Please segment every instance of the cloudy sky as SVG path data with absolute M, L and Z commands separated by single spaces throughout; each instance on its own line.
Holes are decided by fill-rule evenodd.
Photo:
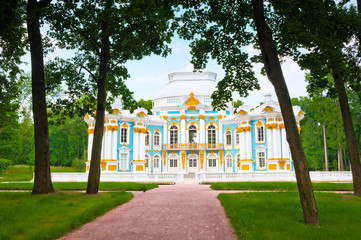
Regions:
M 193 67 L 190 63 L 191 57 L 190 53 L 189 42 L 180 39 L 175 37 L 171 44 L 172 52 L 166 59 L 158 56 L 154 56 L 146 57 L 140 61 L 129 62 L 126 65 L 131 76 L 131 78 L 127 80 L 127 85 L 134 93 L 134 97 L 137 99 L 153 99 L 160 88 L 168 82 L 168 74 L 173 72 L 182 71 L 193 71 Z M 301 71 L 298 65 L 290 59 L 286 59 L 286 62 L 282 66 L 291 97 L 307 96 L 305 78 L 305 73 Z M 264 100 L 264 93 L 272 93 L 272 98 L 276 101 L 276 96 L 273 87 L 266 77 L 260 74 L 262 64 L 256 64 L 254 68 L 262 90 L 256 91 L 252 91 L 247 98 L 240 98 L 238 94 L 233 95 L 236 99 L 240 99 L 247 105 L 253 107 L 258 105 L 258 103 Z M 221 80 L 224 75 L 223 69 L 214 60 L 210 60 L 205 70 L 217 73 L 217 81 Z M 246 48 L 247 53 L 254 54 L 258 52 L 250 46 Z
M 139 61 L 132 61 L 125 64 L 131 77 L 125 83 L 134 94 L 135 100 L 144 99 L 154 99 L 158 90 L 163 86 L 168 83 L 168 74 L 173 72 L 186 71 L 193 71 L 193 67 L 190 63 L 191 57 L 190 53 L 189 42 L 175 37 L 171 43 L 172 53 L 165 58 L 153 55 L 145 58 Z M 304 72 L 301 71 L 296 63 L 288 58 L 282 66 L 291 97 L 307 96 Z M 272 98 L 276 101 L 276 97 L 273 87 L 266 77 L 260 74 L 261 64 L 256 64 L 254 68 L 262 90 L 250 92 L 248 98 L 240 98 L 236 92 L 234 95 L 235 100 L 240 99 L 247 105 L 254 107 L 264 100 L 264 93 L 272 93 Z M 223 69 L 214 60 L 210 60 L 205 70 L 217 73 L 217 81 L 221 80 L 224 75 Z M 71 57 L 71 54 L 65 50 L 58 50 L 49 54 L 46 59 L 51 59 L 57 56 L 64 58 Z M 258 53 L 250 46 L 245 49 L 250 54 Z M 30 58 L 28 53 L 23 60 L 30 63 Z M 30 72 L 30 64 L 22 68 Z

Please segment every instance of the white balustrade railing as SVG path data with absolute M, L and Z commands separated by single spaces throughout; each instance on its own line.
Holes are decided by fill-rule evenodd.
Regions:
M 244 182 L 251 181 L 255 182 L 268 181 L 296 181 L 295 172 L 248 172 L 246 173 L 198 173 L 194 174 L 194 181 L 199 183 L 204 182 L 235 182 L 239 181 Z M 126 182 L 130 181 L 135 182 L 161 182 L 180 183 L 184 181 L 184 173 L 105 173 L 101 173 L 100 181 L 105 182 Z M 352 175 L 351 171 L 331 172 L 318 171 L 320 172 L 310 172 L 311 181 L 341 181 L 352 182 Z M 52 182 L 87 182 L 88 178 L 88 173 L 52 173 Z M 186 181 L 189 181 L 188 177 Z

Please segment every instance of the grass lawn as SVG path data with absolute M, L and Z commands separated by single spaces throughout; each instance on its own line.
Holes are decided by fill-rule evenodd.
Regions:
M 88 196 L 84 194 L 76 193 L 61 193 L 49 195 L 32 195 L 29 193 L 4 192 L 0 194 L 0 240 L 13 239 L 32 239 L 36 240 L 47 239 L 55 239 L 61 236 L 71 230 L 79 227 L 85 223 L 90 221 L 103 214 L 111 209 L 128 201 L 133 197 L 132 193 L 124 192 L 119 192 L 103 193 L 93 196 Z
M 239 239 L 318 239 L 360 239 L 361 219 L 361 198 L 346 194 L 322 193 L 315 193 L 321 224 L 319 227 L 306 225 L 303 222 L 303 216 L 299 198 L 298 192 L 253 192 L 249 193 L 221 194 L 218 196 L 237 234 Z
M 16 166 L 11 166 L 7 169 L 5 174 L 1 174 L 0 177 L 0 182 L 21 181 L 29 181 L 33 179 L 33 169 L 30 169 L 30 167 L 26 165 L 14 165 Z M 68 167 L 51 167 L 51 172 L 79 172 L 76 168 Z
M 211 189 L 216 190 L 251 190 L 249 189 L 256 190 L 298 190 L 296 182 L 220 182 L 218 183 L 211 183 Z M 314 191 L 353 191 L 353 183 L 341 183 L 319 182 L 314 182 L 312 183 Z
M 150 190 L 158 187 L 158 184 L 150 183 L 123 182 L 100 182 L 99 190 L 125 191 L 139 191 Z M 54 182 L 53 185 L 56 190 L 86 190 L 87 186 L 87 182 Z M 23 183 L 0 183 L 0 190 L 32 190 L 33 186 L 33 182 L 27 182 Z

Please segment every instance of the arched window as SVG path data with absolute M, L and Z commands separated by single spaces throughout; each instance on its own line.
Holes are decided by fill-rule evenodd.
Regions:
M 120 128 L 120 144 L 128 144 L 128 136 L 129 138 L 128 134 L 129 136 L 128 127 L 124 125 Z
M 232 136 L 231 131 L 227 131 L 225 135 L 226 137 L 226 139 L 225 144 L 228 145 L 232 145 Z
M 178 142 L 178 127 L 174 125 L 170 127 L 170 144 L 177 144 Z
M 158 168 L 160 165 L 160 159 L 159 155 L 155 155 L 154 158 L 154 168 Z
M 238 162 L 240 161 L 240 154 L 238 152 L 235 156 L 235 161 Z
M 194 143 L 196 142 L 197 132 L 196 126 L 192 125 L 190 126 L 189 127 L 189 143 Z
M 150 131 L 146 132 L 145 137 L 145 145 L 148 146 L 150 145 L 150 132 L 148 132 Z
M 154 146 L 159 147 L 160 145 L 160 133 L 159 132 L 155 132 L 154 135 Z
M 214 125 L 209 125 L 208 128 L 208 143 L 212 144 L 215 143 L 216 143 L 216 130 Z
M 265 141 L 265 133 L 264 129 L 265 131 L 264 124 L 262 122 L 258 121 L 255 128 L 256 139 L 256 143 L 264 143 Z
M 233 162 L 232 157 L 229 153 L 226 158 L 227 169 L 228 168 L 232 168 L 233 166 Z

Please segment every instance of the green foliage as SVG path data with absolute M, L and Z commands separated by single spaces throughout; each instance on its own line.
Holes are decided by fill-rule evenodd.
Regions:
M 137 108 L 145 108 L 147 110 L 147 114 L 152 114 L 151 108 L 152 110 L 153 106 L 153 102 L 152 100 L 148 100 L 140 99 L 137 103 Z
M 72 162 L 72 167 L 73 167 L 80 171 L 85 171 L 86 166 L 85 162 L 77 158 L 74 158 Z
M 315 193 L 320 220 L 322 223 L 322 227 L 303 224 L 302 210 L 299 203 L 299 196 L 297 192 L 274 192 L 266 193 L 260 192 L 250 193 L 220 194 L 218 197 L 239 239 L 359 239 L 359 224 L 361 220 L 361 199 L 350 195 L 329 193 Z
M 11 165 L 11 161 L 6 159 L 0 158 L 0 174 L 1 174 Z
M 237 101 L 232 101 L 232 106 L 237 109 L 239 107 L 243 105 L 244 103 L 240 100 L 235 100 Z
M 131 200 L 134 194 L 127 192 L 120 192 L 104 193 L 100 195 L 92 196 L 87 196 L 83 194 L 75 193 L 61 193 L 50 195 L 32 195 L 28 193 L 3 193 L 0 193 L 0 204 L 3 208 L 0 212 L 0 239 L 56 239 L 70 231 L 78 228 L 82 225 L 95 219 L 95 218 L 116 207 Z
M 62 98 L 50 103 L 53 113 L 59 116 L 82 116 L 86 113 L 94 112 L 96 108 L 98 88 L 102 82 L 106 83 L 107 99 L 107 109 L 110 110 L 115 97 L 121 96 L 123 108 L 134 109 L 136 103 L 124 82 L 130 76 L 124 64 L 130 60 L 137 60 L 152 54 L 165 56 L 171 51 L 167 45 L 170 41 L 173 34 L 170 28 L 170 20 L 173 16 L 172 3 L 167 1 L 158 2 L 158 1 L 138 0 L 120 3 L 112 1 L 58 1 L 52 5 L 47 18 L 50 24 L 49 34 L 57 40 L 58 47 L 75 50 L 76 52 L 73 58 L 65 60 L 58 58 L 47 64 L 46 78 L 48 88 L 54 88 L 62 84 L 66 86 Z M 109 46 L 103 45 L 109 38 Z M 59 118 L 61 123 L 64 118 Z M 107 56 L 106 60 L 103 56 Z
M 23 80 L 22 72 L 18 66 L 21 62 L 20 58 L 25 54 L 25 49 L 26 41 L 25 34 L 26 30 L 24 22 L 25 5 L 22 0 L 1 0 L 0 4 L 0 70 L 0 134 L 2 129 L 2 128 L 12 121 L 12 114 L 19 108 L 20 104 L 19 96 L 21 92 L 21 84 Z
M 209 57 L 216 59 L 225 71 L 225 76 L 217 85 L 217 89 L 212 95 L 212 106 L 216 109 L 223 109 L 232 98 L 232 93 L 237 91 L 242 98 L 248 96 L 248 92 L 256 89 L 260 89 L 258 82 L 254 75 L 253 64 L 244 47 L 254 43 L 255 39 L 255 32 L 249 28 L 252 21 L 252 9 L 250 1 L 244 1 L 232 2 L 231 1 L 211 1 L 206 4 L 202 1 L 184 1 L 183 6 L 186 9 L 179 19 L 180 21 L 178 30 L 178 34 L 183 38 L 189 40 L 193 40 L 191 44 L 192 63 L 196 69 L 205 69 Z

